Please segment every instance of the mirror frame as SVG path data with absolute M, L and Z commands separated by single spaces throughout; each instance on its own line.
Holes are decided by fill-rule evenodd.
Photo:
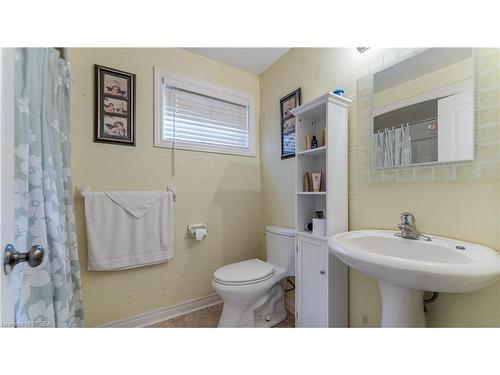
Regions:
M 395 169 L 411 168 L 421 166 L 428 166 L 443 165 L 467 163 L 475 161 L 477 156 L 476 141 L 476 133 L 477 120 L 475 115 L 477 103 L 476 96 L 475 51 L 471 46 L 472 58 L 472 78 L 471 76 L 473 90 L 474 110 L 473 126 L 474 126 L 474 160 L 460 160 L 444 162 L 438 161 L 415 163 L 405 166 L 379 167 L 378 168 L 373 165 L 372 155 L 373 149 L 373 144 L 371 139 L 370 146 L 370 161 L 372 166 L 372 170 L 378 170 L 376 171 Z M 400 58 L 385 66 L 381 67 L 373 72 L 371 75 L 372 82 L 371 87 L 370 107 L 371 131 L 373 131 L 374 123 L 374 111 L 373 104 L 375 75 L 402 62 L 410 59 L 420 54 L 433 48 L 441 48 L 439 47 L 430 47 L 428 48 L 421 48 L 416 53 Z M 462 49 L 466 47 L 458 47 Z M 405 99 L 401 99 L 397 101 L 404 100 Z
M 492 121 L 495 111 L 500 112 L 500 103 L 491 104 L 491 97 L 488 103 L 487 94 L 500 85 L 500 81 L 495 73 L 500 65 L 500 48 L 472 48 L 473 55 L 474 103 L 474 160 L 445 162 L 432 162 L 385 168 L 374 168 L 372 160 L 372 144 L 373 118 L 372 102 L 373 98 L 373 78 L 374 74 L 409 58 L 429 48 L 396 48 L 394 49 L 379 49 L 375 50 L 370 60 L 360 67 L 360 73 L 357 82 L 357 96 L 356 100 L 357 122 L 357 136 L 359 155 L 356 160 L 362 181 L 371 183 L 444 181 L 490 179 L 500 179 L 500 122 Z

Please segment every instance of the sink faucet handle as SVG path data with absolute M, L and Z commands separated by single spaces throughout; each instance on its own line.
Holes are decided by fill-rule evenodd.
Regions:
M 409 212 L 404 212 L 400 214 L 401 222 L 403 224 L 415 226 L 415 218 L 413 214 Z

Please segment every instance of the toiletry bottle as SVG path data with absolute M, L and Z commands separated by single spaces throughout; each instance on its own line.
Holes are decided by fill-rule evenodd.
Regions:
M 303 186 L 303 191 L 306 192 L 310 192 L 310 177 L 309 173 L 306 172 L 304 175 Z
M 311 149 L 314 149 L 318 147 L 318 142 L 316 136 L 313 136 L 312 138 L 311 145 Z
M 306 134 L 306 150 L 312 149 L 311 148 L 311 134 Z
M 313 192 L 319 192 L 321 188 L 322 177 L 322 173 L 320 172 L 313 172 L 310 174 L 312 182 Z

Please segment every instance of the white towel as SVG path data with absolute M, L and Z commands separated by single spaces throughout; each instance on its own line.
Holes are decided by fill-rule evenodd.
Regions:
M 87 192 L 85 196 L 85 211 L 88 252 L 88 271 L 101 271 L 125 269 L 143 266 L 167 261 L 174 256 L 174 219 L 173 196 L 172 192 Z

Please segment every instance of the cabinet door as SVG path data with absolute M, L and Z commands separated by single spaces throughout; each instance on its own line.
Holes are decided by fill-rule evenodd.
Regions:
M 297 309 L 298 317 L 298 325 L 301 327 L 328 327 L 328 251 L 326 241 L 298 236 L 297 277 L 298 304 Z
M 474 160 L 474 97 L 472 89 L 464 92 L 457 94 L 438 100 L 438 161 L 443 162 L 466 160 Z

